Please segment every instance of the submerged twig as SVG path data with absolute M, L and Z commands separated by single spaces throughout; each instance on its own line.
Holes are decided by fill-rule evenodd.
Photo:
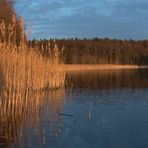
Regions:
M 74 116 L 70 114 L 58 113 L 58 115 L 65 116 L 69 116 L 73 117 Z

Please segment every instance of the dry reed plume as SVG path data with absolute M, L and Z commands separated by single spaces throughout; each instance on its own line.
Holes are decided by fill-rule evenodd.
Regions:
M 12 18 L 12 24 L 11 24 L 6 27 L 5 22 L 2 20 L 0 24 L 0 58 L 1 86 L 2 86 L 11 90 L 18 90 L 25 89 L 23 90 L 32 89 L 54 88 L 56 88 L 64 86 L 65 78 L 65 73 L 62 68 L 59 67 L 62 63 L 60 58 L 61 52 L 55 43 L 54 49 L 51 49 L 50 42 L 48 48 L 49 49 L 50 57 L 46 57 L 41 55 L 38 49 L 32 48 L 33 47 L 28 48 L 26 44 L 26 41 L 24 27 L 24 19 L 22 18 L 20 25 L 21 26 L 21 30 L 20 37 L 21 39 L 18 46 L 18 41 L 16 41 L 16 19 L 14 15 Z

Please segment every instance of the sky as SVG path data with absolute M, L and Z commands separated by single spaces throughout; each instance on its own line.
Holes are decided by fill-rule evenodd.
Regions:
M 33 26 L 32 32 L 33 34 L 33 38 L 41 39 L 46 38 L 70 38 L 74 37 L 83 38 L 90 38 L 95 37 L 104 38 L 104 37 L 120 39 L 148 39 L 148 0 L 88 0 L 16 0 L 14 7 L 18 15 L 24 17 L 26 24 L 26 29 L 29 29 L 29 23 L 32 22 Z

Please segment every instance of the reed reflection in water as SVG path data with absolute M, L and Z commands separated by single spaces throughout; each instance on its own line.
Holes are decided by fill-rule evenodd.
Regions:
M 50 136 L 55 136 L 59 133 L 60 129 L 60 127 L 58 127 L 60 120 L 60 116 L 58 115 L 61 109 L 61 106 L 65 92 L 64 93 L 64 89 L 60 88 L 62 89 L 48 90 L 39 90 L 41 91 L 28 90 L 28 92 L 24 91 L 16 91 L 4 90 L 1 92 L 0 105 L 0 145 L 8 147 L 12 147 L 12 143 L 16 145 L 16 147 L 29 147 L 37 145 L 41 148 L 42 144 L 46 144 L 46 141 L 49 141 Z M 50 130 L 46 131 L 46 127 L 47 125 Z
M 91 71 L 73 72 L 69 72 L 67 75 L 67 76 L 70 80 L 74 88 L 97 89 L 103 90 L 103 89 L 107 90 L 112 89 L 121 89 L 125 88 L 125 89 L 129 88 L 133 89 L 134 88 L 148 88 L 148 69 L 133 69 L 125 70 L 127 69 L 120 70 L 105 70 Z

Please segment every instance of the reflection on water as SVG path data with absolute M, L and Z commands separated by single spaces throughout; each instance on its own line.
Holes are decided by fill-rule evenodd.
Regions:
M 99 89 L 111 89 L 130 88 L 148 88 L 148 69 L 142 69 L 136 70 L 133 69 L 129 70 L 110 70 L 94 71 L 84 72 L 78 73 L 80 72 L 70 73 L 68 74 L 69 80 L 70 78 L 72 82 L 71 82 L 74 86 L 74 88 L 80 88 Z
M 36 146 L 35 145 L 41 146 L 46 143 L 47 138 L 49 139 L 50 135 L 57 135 L 59 131 L 60 117 L 58 115 L 61 109 L 62 100 L 64 96 L 64 91 L 63 89 L 47 90 L 42 90 L 38 91 L 30 90 L 24 92 L 22 91 L 15 91 L 10 89 L 8 90 L 3 90 L 0 100 L 0 144 L 3 146 L 7 147 L 11 147 L 12 143 L 15 143 L 16 148 L 21 146 L 26 147 Z M 50 132 L 46 135 L 46 127 L 47 125 L 49 129 L 50 127 Z M 50 126 L 53 124 L 53 127 Z M 55 124 L 51 123 L 54 122 Z M 47 137 L 48 134 L 49 137 Z
M 67 74 L 67 77 L 73 85 L 73 89 L 60 89 L 36 91 L 33 90 L 23 91 L 2 90 L 0 101 L 0 147 L 29 148 L 35 147 L 39 148 L 46 147 L 56 148 L 60 147 L 65 148 L 79 148 L 83 147 L 88 148 L 114 148 L 118 147 L 129 148 L 147 148 L 148 146 L 148 103 L 148 70 L 116 70 L 112 71 L 98 71 L 94 72 L 72 73 Z

